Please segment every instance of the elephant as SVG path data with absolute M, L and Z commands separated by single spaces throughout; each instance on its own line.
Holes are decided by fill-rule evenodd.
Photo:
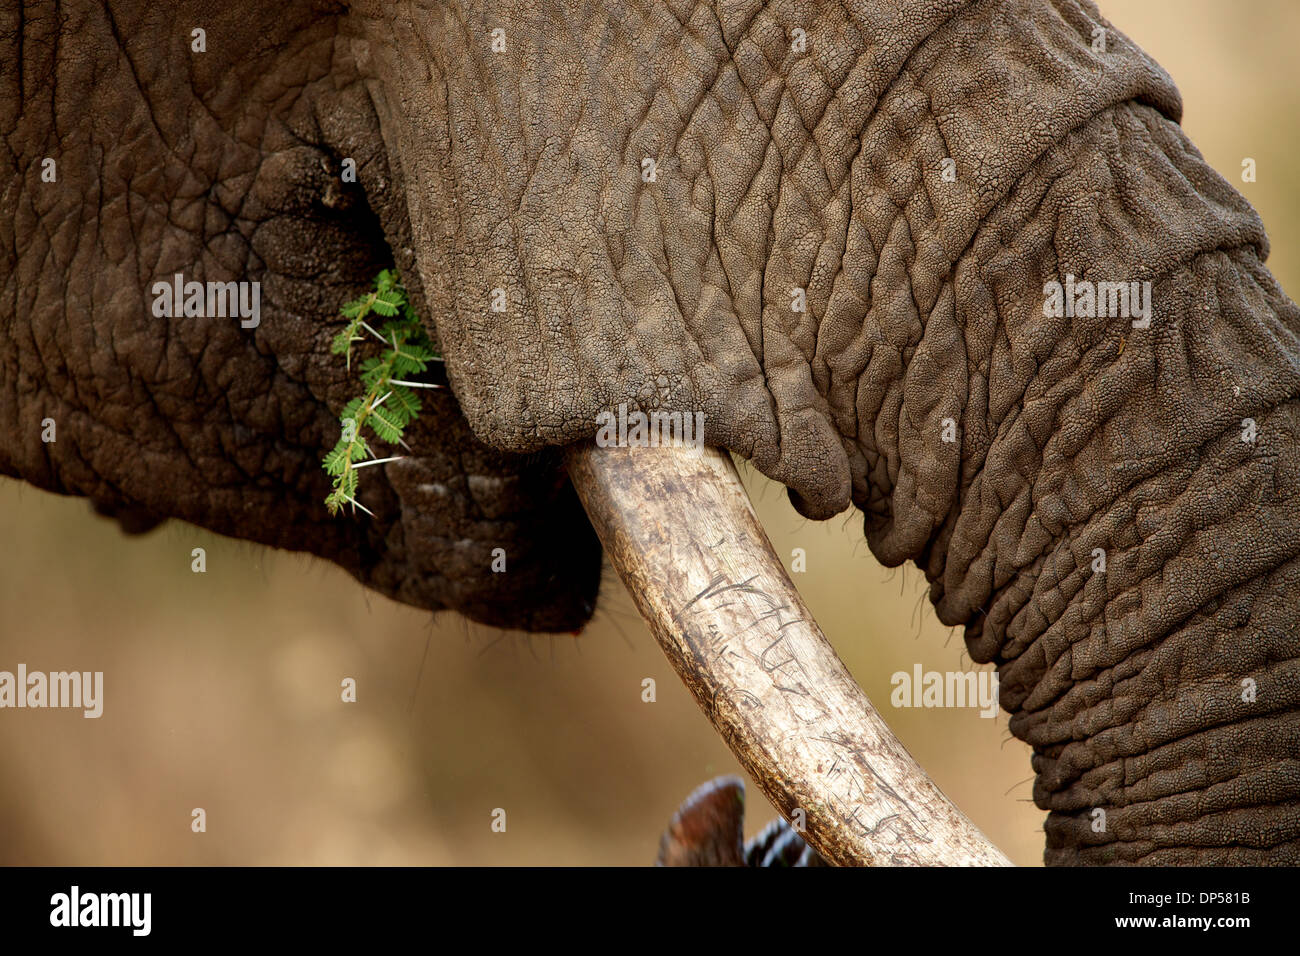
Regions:
M 962 629 L 973 661 L 994 664 L 1013 733 L 1030 745 L 1049 864 L 1259 865 L 1300 863 L 1300 314 L 1265 266 L 1269 243 L 1257 213 L 1201 156 L 1180 127 L 1182 100 L 1169 75 L 1085 0 L 853 0 L 843 3 L 520 0 L 296 0 L 270 5 L 23 0 L 4 12 L 0 40 L 4 150 L 0 399 L 0 474 L 89 501 L 134 534 L 172 517 L 252 542 L 320 555 L 398 602 L 543 633 L 580 630 L 594 612 L 605 553 L 627 580 L 662 583 L 680 537 L 717 529 L 696 494 L 715 477 L 673 455 L 593 447 L 603 417 L 620 408 L 702 420 L 704 441 L 786 486 L 794 508 L 812 520 L 860 509 L 868 548 L 884 566 L 919 566 L 939 620 Z M 331 350 L 340 310 L 386 268 L 398 270 L 417 318 L 440 353 L 403 454 L 368 471 L 355 499 L 367 515 L 330 516 L 321 457 L 336 440 L 355 375 Z M 853 799 L 886 810 L 866 824 L 773 757 L 752 758 L 784 815 L 810 800 L 808 860 L 917 862 L 973 835 L 875 772 L 877 758 L 906 769 L 905 755 L 843 739 L 861 769 Z M 677 666 L 738 753 L 763 750 L 733 728 L 761 726 L 772 710 L 746 689 L 720 695 L 717 656 L 689 645 Z M 793 711 L 839 677 L 827 661 L 790 660 L 807 680 L 791 684 L 766 654 L 752 656 Z M 738 581 L 703 588 L 661 614 L 659 638 L 672 641 L 685 606 L 724 587 L 777 613 L 796 599 Z M 665 534 L 658 571 L 639 574 L 635 527 Z M 181 293 L 191 283 L 241 290 L 218 315 Z M 890 850 L 853 853 L 896 826 Z M 974 849 L 961 862 L 996 862 Z

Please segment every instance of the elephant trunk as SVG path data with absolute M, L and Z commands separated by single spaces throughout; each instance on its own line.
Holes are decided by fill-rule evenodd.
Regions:
M 902 746 L 862 692 L 823 635 L 772 550 L 727 454 L 710 448 L 698 456 L 680 448 L 600 448 L 582 444 L 569 450 L 570 476 L 612 561 L 673 665 L 719 733 L 774 804 L 828 861 L 861 865 L 1010 865 L 1006 859 L 944 795 Z
M 1011 581 L 989 604 L 990 633 L 1001 633 L 1001 640 L 975 639 L 1000 664 L 1002 703 L 1013 711 L 1011 730 L 1034 747 L 1035 803 L 1048 810 L 1046 860 L 1050 863 L 1139 863 L 1153 865 L 1294 865 L 1300 857 L 1300 611 L 1294 598 L 1300 589 L 1300 409 L 1292 401 L 1232 423 L 1188 459 L 1137 486 L 1045 548 L 1036 578 Z
M 1300 314 L 1261 262 L 1268 248 L 1253 213 L 1192 151 L 1181 131 L 1136 106 L 1106 113 L 1047 156 L 990 226 L 994 233 L 1022 201 L 1035 211 L 1010 248 L 1002 237 L 972 253 L 982 267 L 956 280 L 997 287 L 990 304 L 1016 294 L 1029 302 L 1001 309 L 1001 324 L 965 320 L 965 350 L 974 368 L 962 418 L 962 466 L 942 495 L 935 481 L 919 483 L 929 498 L 893 495 L 890 512 L 869 515 L 868 534 L 879 553 L 911 527 L 929 532 L 923 547 L 905 553 L 925 566 L 940 620 L 964 626 L 972 659 L 998 665 L 1001 704 L 1012 713 L 1011 730 L 1034 747 L 1035 802 L 1047 811 L 1049 863 L 1268 864 L 1300 861 L 1300 450 Z M 1123 279 L 1149 275 L 1145 316 L 1104 315 L 1088 306 L 1083 276 Z M 1057 314 L 1050 299 L 1056 283 L 1075 280 L 1074 315 Z M 1078 196 L 1100 184 L 1100 209 L 1078 207 Z M 929 441 L 901 448 L 919 461 L 941 444 Z M 917 500 L 946 501 L 930 526 Z
M 942 622 L 965 627 L 973 659 L 996 662 L 1013 730 L 1033 745 L 1053 862 L 1267 862 L 1300 859 L 1300 687 L 1293 584 L 1300 547 L 1300 462 L 1296 456 L 1300 315 L 1263 266 L 1268 244 L 1255 211 L 1203 160 L 1178 126 L 1182 104 L 1168 76 L 1084 0 L 901 3 L 875 0 L 787 11 L 766 5 L 698 4 L 686 22 L 649 3 L 430 6 L 395 19 L 384 5 L 361 3 L 350 55 L 372 77 L 386 147 L 410 197 L 411 243 L 453 388 L 472 429 L 491 446 L 517 453 L 589 440 L 603 413 L 620 406 L 705 416 L 708 444 L 744 455 L 813 519 L 861 507 L 870 548 L 883 564 L 920 563 Z M 678 541 L 702 555 L 679 605 L 649 608 L 663 639 L 675 641 L 686 602 L 709 595 L 708 541 L 666 537 L 664 487 L 608 483 L 603 494 L 657 510 L 603 519 L 592 458 L 574 463 L 580 494 L 636 593 L 638 578 L 617 537 L 656 548 L 667 572 L 679 568 Z M 712 633 L 678 663 L 725 734 L 768 733 L 703 665 Z M 817 714 L 784 680 L 781 632 L 747 653 L 772 670 L 762 699 L 796 728 Z M 814 797 L 743 756 L 786 813 Z M 758 737 L 754 751 L 779 768 L 783 728 L 772 743 Z M 893 779 L 872 794 L 926 807 Z M 876 804 L 857 823 L 902 827 Z M 766 589 L 741 595 L 755 618 L 763 616 Z M 831 821 L 837 803 L 824 793 L 810 810 Z M 878 856 L 817 845 L 836 861 Z M 678 479 L 676 502 L 691 508 L 693 489 Z M 672 521 L 708 529 L 699 509 Z M 719 627 L 727 648 L 750 637 Z M 810 739 L 792 758 L 825 753 Z
M 1135 446 L 1130 457 L 1100 456 L 1094 439 L 1068 465 L 1058 460 L 1039 478 L 1035 505 L 1041 525 L 1033 559 L 1013 573 L 1008 568 L 967 629 L 973 657 L 999 663 L 1002 704 L 1012 711 L 1011 730 L 1034 747 L 1035 802 L 1048 811 L 1046 861 L 1051 864 L 1138 863 L 1146 865 L 1293 865 L 1300 860 L 1300 530 L 1300 406 L 1293 395 L 1260 402 L 1258 394 L 1294 378 L 1293 359 L 1275 363 L 1268 339 L 1293 337 L 1297 313 L 1249 250 L 1206 256 L 1185 288 L 1192 302 L 1212 294 L 1220 309 L 1181 312 L 1177 331 L 1143 361 L 1177 386 L 1168 395 L 1200 395 L 1208 406 L 1221 405 L 1203 426 L 1164 421 L 1155 409 L 1175 406 L 1156 388 L 1128 396 L 1135 415 L 1104 430 Z M 1231 330 L 1213 357 L 1200 340 L 1211 328 Z M 1232 380 L 1216 388 L 1210 381 L 1230 369 Z M 1110 501 L 1086 506 L 1089 493 Z M 1125 488 L 1125 474 L 1145 473 Z M 1247 407 L 1234 397 L 1254 393 Z

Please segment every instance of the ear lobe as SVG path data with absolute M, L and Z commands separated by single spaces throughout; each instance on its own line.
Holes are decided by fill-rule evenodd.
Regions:
M 802 517 L 812 519 L 814 518 L 815 509 L 793 488 L 787 488 L 787 494 L 790 502 L 793 507 Z
M 166 519 L 153 514 L 145 509 L 131 505 L 120 505 L 95 500 L 92 504 L 97 514 L 116 520 L 124 534 L 131 536 L 144 534 L 152 530 Z

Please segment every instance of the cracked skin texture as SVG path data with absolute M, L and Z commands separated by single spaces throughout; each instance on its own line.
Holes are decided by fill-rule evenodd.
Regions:
M 232 534 L 322 554 L 399 599 L 525 627 L 568 626 L 590 614 L 599 555 L 555 462 L 555 446 L 591 437 L 597 412 L 623 402 L 706 414 L 706 440 L 748 457 L 813 518 L 860 506 L 871 550 L 888 566 L 914 560 L 926 571 L 940 620 L 964 627 L 973 658 L 996 663 L 1013 731 L 1032 745 L 1050 863 L 1300 863 L 1300 506 L 1300 315 L 1263 265 L 1268 244 L 1256 213 L 1203 161 L 1177 125 L 1182 105 L 1168 76 L 1084 1 L 844 3 L 358 3 L 287 6 L 273 17 L 194 4 L 182 14 L 63 3 L 63 26 L 38 2 L 0 24 L 5 144 L 13 176 L 5 185 L 0 383 L 0 469 L 50 489 L 86 495 L 133 527 L 174 515 Z M 454 397 L 438 397 L 412 443 L 420 455 L 362 484 L 374 523 L 325 520 L 319 460 L 347 391 L 342 369 L 325 355 L 334 310 L 388 261 L 398 264 L 445 352 Z M 152 321 L 143 296 L 150 280 L 175 272 L 264 282 L 261 327 Z M 1151 281 L 1151 328 L 1116 319 L 1043 317 L 1043 284 L 1069 274 L 1096 281 Z M 520 574 L 485 575 L 486 550 L 504 541 Z M 194 58 L 174 24 L 205 24 L 210 53 Z M 59 155 L 61 190 L 39 186 L 39 157 Z M 359 184 L 341 188 L 334 173 L 341 156 L 358 157 Z M 44 416 L 59 420 L 59 443 L 38 442 Z M 791 310 L 792 288 L 807 289 L 807 311 Z M 807 52 L 790 50 L 794 27 L 806 32 Z M 643 158 L 656 161 L 656 182 L 641 181 Z M 495 27 L 505 29 L 506 52 L 490 51 Z M 488 308 L 499 287 L 508 310 Z
M 339 435 L 338 412 L 359 386 L 330 348 L 339 305 L 368 288 L 379 269 L 397 262 L 422 310 L 418 272 L 412 263 L 400 173 L 387 159 L 364 82 L 337 41 L 338 22 L 305 4 L 287 7 L 269 24 L 227 6 L 189 11 L 76 4 L 27 4 L 0 26 L 0 122 L 11 175 L 3 182 L 0 282 L 0 471 L 56 492 L 84 495 L 130 530 L 143 530 L 165 517 L 182 518 L 219 532 L 330 558 L 379 591 L 421 608 L 453 608 L 490 625 L 557 631 L 578 629 L 592 614 L 600 571 L 600 547 L 551 449 L 520 457 L 477 441 L 449 392 L 430 392 L 407 440 L 419 455 L 364 475 L 359 499 L 375 516 L 331 518 L 321 504 L 330 487 L 319 461 Z M 180 271 L 187 279 L 261 282 L 261 321 L 254 330 L 225 319 L 160 320 L 152 315 L 152 283 Z M 188 28 L 175 23 L 205 25 L 209 53 L 191 56 Z M 57 157 L 58 184 L 40 183 L 41 157 Z M 338 169 L 343 156 L 357 160 L 357 184 L 342 184 Z M 508 574 L 490 571 L 495 548 L 506 551 Z M 56 421 L 56 442 L 40 441 L 45 418 Z

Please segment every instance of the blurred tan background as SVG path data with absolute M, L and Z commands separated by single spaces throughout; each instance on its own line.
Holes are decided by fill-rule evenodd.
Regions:
M 434 618 L 365 591 L 343 572 L 320 561 L 231 541 L 173 522 L 143 538 L 128 539 L 82 501 L 51 496 L 0 478 L 0 668 L 104 670 L 106 714 L 96 721 L 68 711 L 0 710 L 0 864 L 648 864 L 675 805 L 699 782 L 738 768 L 670 669 L 611 572 L 595 623 L 580 637 L 534 637 L 491 630 L 449 615 Z M 905 744 L 961 808 L 1019 864 L 1041 862 L 1043 815 L 1031 804 L 1028 749 L 1008 736 L 1005 714 L 989 721 L 972 710 L 896 710 L 888 706 L 890 673 L 920 664 L 936 671 L 969 667 L 960 635 L 937 624 L 916 569 L 886 571 L 870 557 L 856 512 L 819 525 L 797 518 L 780 488 L 743 469 L 778 554 L 805 548 L 808 572 L 794 577 L 828 635 Z M 1300 4 L 1285 0 L 1103 0 L 1102 12 L 1164 64 L 1184 93 L 1186 128 L 1210 162 L 1257 206 L 1270 232 L 1273 271 L 1293 295 L 1300 289 L 1300 166 L 1296 158 L 1300 69 L 1290 44 L 1300 33 Z M 748 834 L 775 815 L 751 782 Z M 207 548 L 207 574 L 190 572 L 191 548 Z M 358 703 L 340 703 L 342 678 L 357 679 Z M 1241 184 L 1241 160 L 1257 159 L 1258 183 Z M 207 833 L 191 833 L 191 809 L 207 811 Z M 640 700 L 645 676 L 657 680 L 657 703 Z M 490 831 L 493 809 L 507 810 L 507 832 Z

